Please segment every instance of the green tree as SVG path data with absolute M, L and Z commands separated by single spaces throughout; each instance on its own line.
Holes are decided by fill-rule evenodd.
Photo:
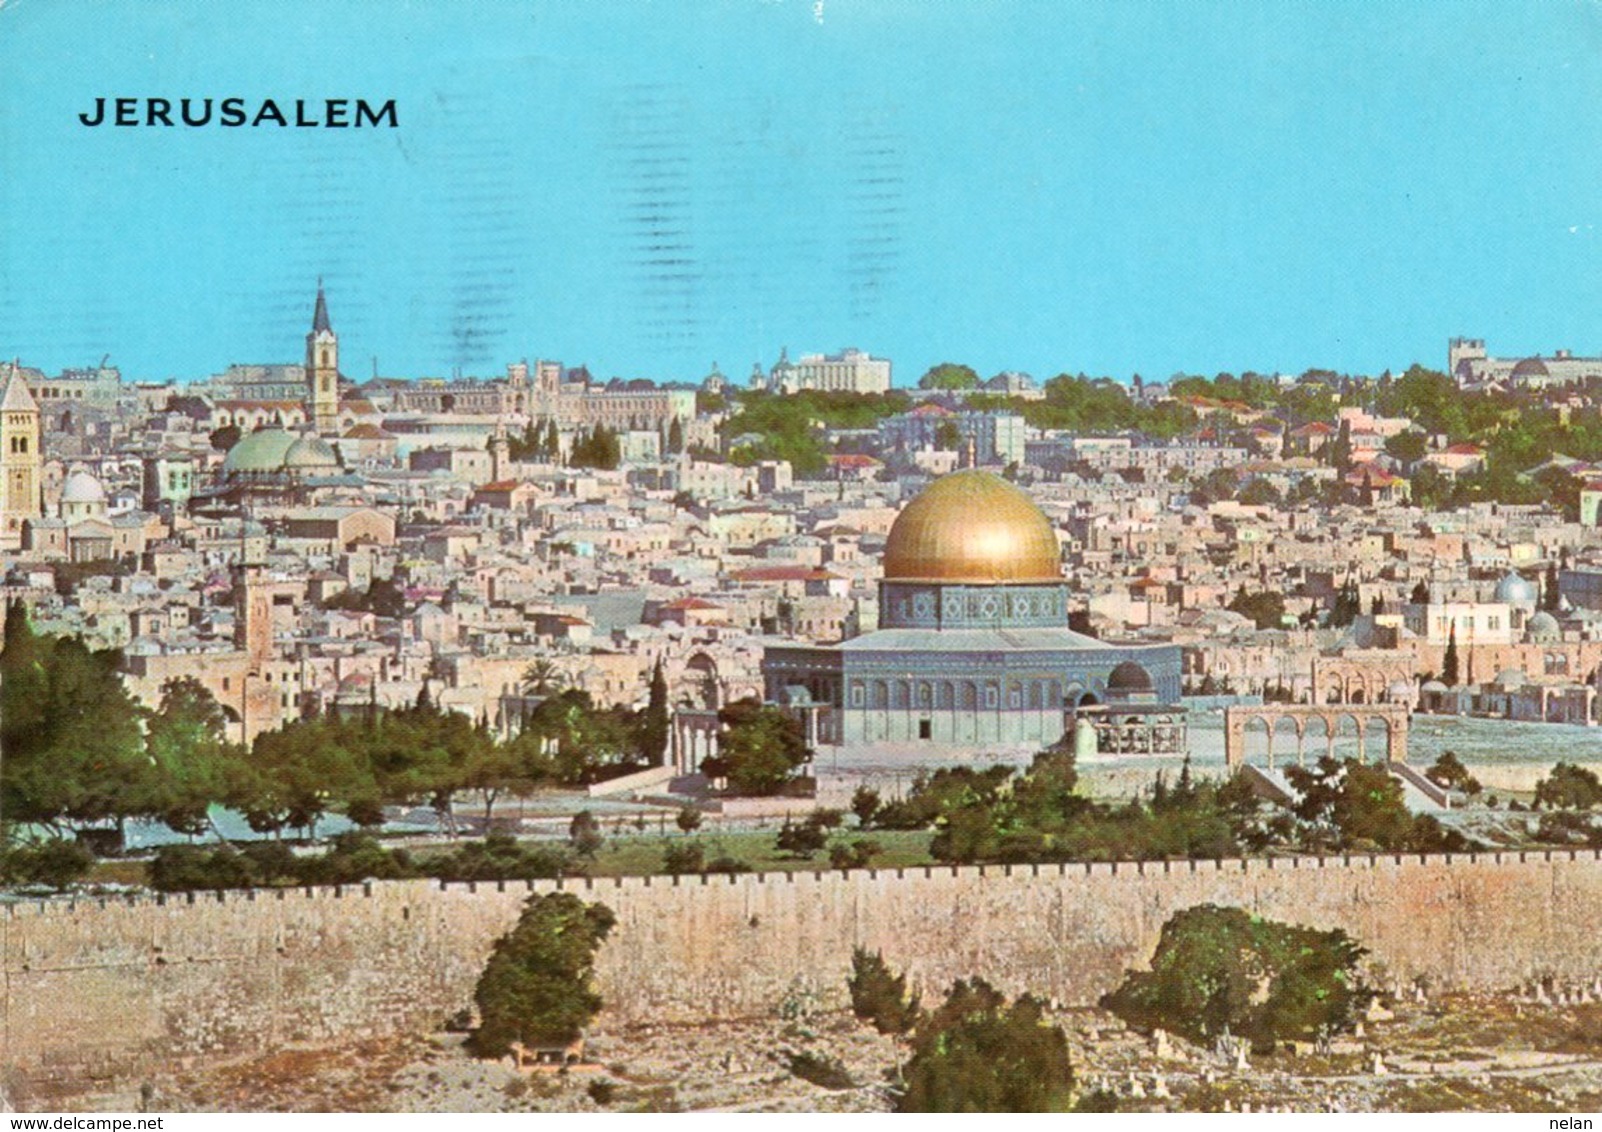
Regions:
M 942 362 L 931 367 L 918 381 L 919 388 L 929 390 L 974 390 L 980 386 L 980 377 L 973 368 L 963 364 Z
M 154 815 L 160 808 L 159 779 L 145 749 L 140 710 L 121 682 L 118 652 L 90 650 L 80 639 L 37 635 L 22 604 L 13 602 L 7 609 L 4 646 L 0 651 L 0 748 L 5 756 L 0 765 L 0 805 L 8 820 L 58 827 L 61 823 L 84 824 Z
M 1443 660 L 1443 682 L 1450 687 L 1456 687 L 1459 683 L 1459 660 L 1455 619 L 1449 629 L 1449 637 Z
M 1132 971 L 1115 991 L 1102 998 L 1102 1005 L 1133 1027 L 1147 1030 L 1163 1028 L 1204 1044 L 1227 1032 L 1248 1039 L 1258 1049 L 1270 1048 L 1279 1040 L 1306 1040 L 1347 1029 L 1363 992 L 1356 968 L 1365 952 L 1343 931 L 1318 931 L 1254 917 L 1242 909 L 1203 905 L 1180 911 L 1164 925 L 1148 971 Z
M 1365 764 L 1353 759 L 1338 760 L 1324 755 L 1312 768 L 1293 766 L 1285 768 L 1286 780 L 1302 795 L 1295 807 L 1295 814 L 1340 849 L 1427 850 L 1457 846 L 1459 837 L 1448 838 L 1450 845 L 1426 835 L 1437 831 L 1419 827 L 1403 802 L 1402 786 L 1383 766 Z
M 1404 431 L 1386 439 L 1384 449 L 1389 455 L 1404 464 L 1411 464 L 1421 459 L 1427 451 L 1427 439 L 1424 434 L 1412 431 Z
M 654 666 L 650 683 L 648 701 L 641 723 L 641 755 L 650 766 L 662 766 L 670 740 L 670 710 L 668 700 L 668 688 L 660 659 Z
M 728 705 L 719 711 L 719 723 L 717 769 L 721 769 L 733 789 L 742 794 L 768 795 L 780 792 L 796 771 L 812 757 L 801 724 L 781 709 L 763 704 L 754 697 L 748 697 Z
M 701 826 L 703 819 L 700 811 L 691 805 L 681 807 L 675 819 L 675 823 L 682 833 L 689 834 Z
M 500 1057 L 517 1041 L 532 1047 L 563 1045 L 576 1041 L 603 1004 L 593 986 L 594 956 L 616 922 L 612 911 L 600 903 L 587 904 L 568 892 L 530 896 L 513 930 L 498 940 L 474 992 L 482 1023 L 469 1040 L 470 1051 L 480 1057 Z
M 865 785 L 859 785 L 853 794 L 849 807 L 858 819 L 859 828 L 869 829 L 881 809 L 881 798 L 878 791 Z
M 158 775 L 157 813 L 172 830 L 196 836 L 210 826 L 209 806 L 226 798 L 241 751 L 225 739 L 227 722 L 220 704 L 198 680 L 185 676 L 167 681 L 163 686 L 160 707 L 146 720 L 146 749 Z
M 893 1035 L 906 1034 L 917 1024 L 920 1014 L 918 997 L 907 993 L 905 975 L 894 974 L 885 962 L 881 952 L 871 952 L 858 946 L 853 952 L 852 972 L 847 981 L 854 1013 L 858 1019 L 868 1022 L 882 1034 Z
M 1067 1110 L 1072 1102 L 1073 1075 L 1065 1037 L 1060 1029 L 1047 1023 L 1040 1002 L 1027 995 L 1008 1005 L 1002 995 L 980 979 L 956 982 L 942 1006 L 920 1019 L 912 1042 L 912 1055 L 901 1072 L 905 1085 L 895 1101 L 897 1112 L 1046 1112 Z
M 569 825 L 569 841 L 575 851 L 584 857 L 593 859 L 604 842 L 599 823 L 590 811 L 584 810 L 575 814 Z
M 1440 755 L 1425 773 L 1430 780 L 1446 788 L 1459 790 L 1468 795 L 1473 796 L 1480 794 L 1482 790 L 1480 782 L 1472 775 L 1454 752 L 1448 749 Z
M 1588 810 L 1602 803 L 1602 783 L 1594 771 L 1566 762 L 1558 762 L 1547 777 L 1536 783 L 1535 803 L 1556 809 Z
M 1273 591 L 1263 591 L 1248 594 L 1243 585 L 1226 608 L 1251 619 L 1258 629 L 1282 628 L 1285 611 L 1284 595 Z

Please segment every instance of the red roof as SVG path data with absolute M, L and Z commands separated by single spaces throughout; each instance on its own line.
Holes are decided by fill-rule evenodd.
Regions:
M 1476 456 L 1483 455 L 1483 450 L 1478 446 L 1471 443 L 1460 443 L 1449 446 L 1444 450 L 1446 454 L 1461 455 L 1471 455 Z
M 864 468 L 881 466 L 881 461 L 871 456 L 858 454 L 837 454 L 828 457 L 829 463 L 836 468 Z
M 520 485 L 520 481 L 512 479 L 486 483 L 476 490 L 481 493 L 503 493 L 512 491 Z
M 923 418 L 930 417 L 950 417 L 954 415 L 952 411 L 937 404 L 923 404 L 909 411 L 908 416 Z
M 712 610 L 720 610 L 724 607 L 697 597 L 690 596 L 674 600 L 659 607 L 665 611 Z
M 813 567 L 785 565 L 775 566 L 755 567 L 735 572 L 733 576 L 736 580 L 745 582 L 764 581 L 803 581 L 828 580 L 841 577 L 828 571 Z

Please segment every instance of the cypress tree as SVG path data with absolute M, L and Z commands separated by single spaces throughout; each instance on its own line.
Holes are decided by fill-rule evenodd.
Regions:
M 667 686 L 660 659 L 655 664 L 650 684 L 649 698 L 642 723 L 641 740 L 641 752 L 652 766 L 662 766 L 668 746 L 670 723 Z

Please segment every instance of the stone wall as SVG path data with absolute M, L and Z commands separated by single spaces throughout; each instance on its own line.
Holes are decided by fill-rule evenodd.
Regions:
M 929 998 L 956 977 L 979 973 L 1009 992 L 1026 991 L 1072 1003 L 1091 1003 L 1150 955 L 1161 925 L 1178 909 L 1204 903 L 1240 906 L 1262 916 L 1324 928 L 1343 926 L 1366 946 L 1382 979 L 1427 977 L 1437 986 L 1500 989 L 1543 975 L 1587 981 L 1602 971 L 1602 855 L 1583 852 L 900 870 L 536 883 L 537 892 L 562 887 L 612 907 L 619 923 L 599 956 L 600 981 L 610 1020 L 695 1022 L 772 1012 L 792 989 L 809 989 L 829 1005 L 843 1005 L 852 946 L 880 949 Z M 127 1095 L 154 1066 L 282 1046 L 434 1028 L 466 1005 L 492 940 L 510 926 L 531 885 L 451 885 L 409 880 L 348 888 L 15 905 L 2 911 L 4 1082 L 13 1104 L 44 1107 L 91 1095 Z

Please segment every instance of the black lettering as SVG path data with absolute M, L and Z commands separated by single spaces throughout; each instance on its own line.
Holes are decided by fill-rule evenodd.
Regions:
M 298 127 L 316 127 L 320 125 L 319 121 L 313 120 L 307 120 L 305 117 L 305 100 L 297 100 L 295 105 L 296 107 L 296 120 L 295 125 Z
M 326 103 L 326 125 L 330 128 L 346 128 L 349 124 L 346 119 L 348 100 L 342 99 L 328 99 Z
M 99 125 L 104 121 L 106 100 L 103 96 L 95 100 L 95 106 L 93 120 L 90 120 L 90 115 L 82 113 L 78 115 L 79 120 L 83 126 L 94 127 Z
M 263 121 L 270 118 L 281 127 L 289 125 L 287 120 L 272 99 L 265 99 L 251 124 L 255 127 L 261 125 Z
M 363 125 L 364 115 L 370 124 L 376 127 L 387 117 L 389 128 L 398 128 L 398 118 L 394 99 L 387 100 L 378 110 L 376 114 L 365 100 L 357 99 L 354 125 L 359 128 Z
M 190 112 L 191 100 L 186 98 L 181 101 L 180 107 L 182 119 L 186 126 L 199 127 L 208 124 L 211 118 L 212 110 L 212 100 L 208 98 L 204 100 L 204 115 L 197 121 L 192 118 Z
M 220 124 L 226 127 L 237 127 L 243 125 L 247 119 L 243 107 L 243 98 L 229 98 L 222 101 L 220 108 Z
M 171 127 L 173 123 L 170 117 L 171 104 L 169 100 L 164 98 L 149 98 L 147 102 L 147 109 L 146 126 L 153 126 L 159 121 L 162 125 Z
M 137 119 L 137 98 L 121 98 L 115 99 L 115 125 L 119 127 L 140 125 Z

